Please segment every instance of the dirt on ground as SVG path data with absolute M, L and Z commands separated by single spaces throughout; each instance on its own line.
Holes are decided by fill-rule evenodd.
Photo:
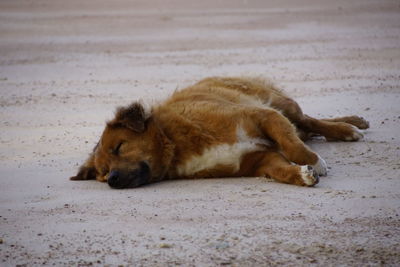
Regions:
M 258 0 L 214 0 L 192 1 L 179 0 L 133 1 L 79 0 L 61 1 L 48 0 L 26 1 L 1 0 L 0 8 L 0 265 L 111 266 L 265 266 L 276 265 L 299 266 L 397 266 L 400 261 L 400 7 L 399 1 L 343 0 L 333 1 L 299 0 L 268 1 Z M 112 118 L 115 107 L 140 99 L 147 103 L 157 103 L 173 92 L 206 76 L 259 75 L 270 78 L 300 103 L 305 113 L 319 118 L 357 114 L 369 120 L 370 126 L 361 142 L 327 142 L 317 139 L 307 143 L 328 162 L 329 172 L 314 189 L 282 184 L 260 177 L 168 181 L 128 190 L 113 190 L 106 184 L 93 181 L 73 182 L 69 180 L 97 142 L 106 121 Z

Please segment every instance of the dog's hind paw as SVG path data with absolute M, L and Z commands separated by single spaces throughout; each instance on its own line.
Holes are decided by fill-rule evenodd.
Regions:
M 357 141 L 362 140 L 364 136 L 360 130 L 355 126 L 351 125 L 352 129 L 353 130 L 351 134 L 345 137 L 345 141 Z
M 360 129 L 368 129 L 370 125 L 369 126 L 369 122 L 362 117 L 358 116 L 350 116 L 346 118 L 345 122 L 346 122 L 355 126 Z

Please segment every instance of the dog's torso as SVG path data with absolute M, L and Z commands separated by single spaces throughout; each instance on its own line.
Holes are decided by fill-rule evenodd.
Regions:
M 154 113 L 159 118 L 159 122 L 165 133 L 175 145 L 175 158 L 168 173 L 173 177 L 183 177 L 187 178 L 206 177 L 237 176 L 243 157 L 247 154 L 258 151 L 262 151 L 273 145 L 272 141 L 262 133 L 258 126 L 250 119 L 245 111 L 256 109 L 275 109 L 270 105 L 274 94 L 280 92 L 272 87 L 269 93 L 270 97 L 261 100 L 254 92 L 246 90 L 254 87 L 254 83 L 267 83 L 259 79 L 249 80 L 231 80 L 225 79 L 221 81 L 217 78 L 212 78 L 200 82 L 193 86 L 177 92 L 164 104 L 156 109 Z M 238 86 L 243 88 L 244 92 L 237 91 Z M 226 84 L 231 84 L 235 90 L 230 89 Z M 261 92 L 266 93 L 265 89 Z

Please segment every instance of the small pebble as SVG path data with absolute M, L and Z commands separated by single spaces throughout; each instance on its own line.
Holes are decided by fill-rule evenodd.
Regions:
M 172 245 L 170 244 L 164 243 L 159 244 L 159 247 L 162 248 L 172 248 Z

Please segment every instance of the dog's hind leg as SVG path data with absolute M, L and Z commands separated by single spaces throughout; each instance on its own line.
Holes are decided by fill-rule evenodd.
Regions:
M 354 116 L 336 117 L 337 118 L 322 119 L 320 120 L 331 122 L 342 122 L 350 124 L 360 129 L 368 129 L 369 127 L 369 122 L 367 121 L 362 117 L 357 116 L 353 115 Z
M 285 96 L 274 95 L 273 100 L 271 103 L 271 107 L 281 111 L 283 115 L 289 119 L 299 130 L 300 132 L 305 133 L 303 140 L 306 140 L 308 136 L 312 136 L 314 134 L 322 135 L 328 140 L 357 141 L 363 137 L 362 133 L 357 129 L 365 129 L 369 127 L 369 123 L 361 117 L 355 116 L 351 116 L 329 119 L 316 119 L 304 114 L 296 101 Z
M 345 122 L 338 120 L 333 119 L 329 120 L 324 119 L 322 120 L 316 119 L 306 115 L 304 115 L 304 118 L 298 127 L 308 132 L 318 134 L 324 136 L 327 140 L 332 141 L 338 140 L 341 141 L 357 141 L 363 138 L 363 135 L 359 129 L 359 128 L 354 125 L 355 121 L 352 123 Z M 366 125 L 361 125 L 361 120 L 358 126 L 369 127 Z

